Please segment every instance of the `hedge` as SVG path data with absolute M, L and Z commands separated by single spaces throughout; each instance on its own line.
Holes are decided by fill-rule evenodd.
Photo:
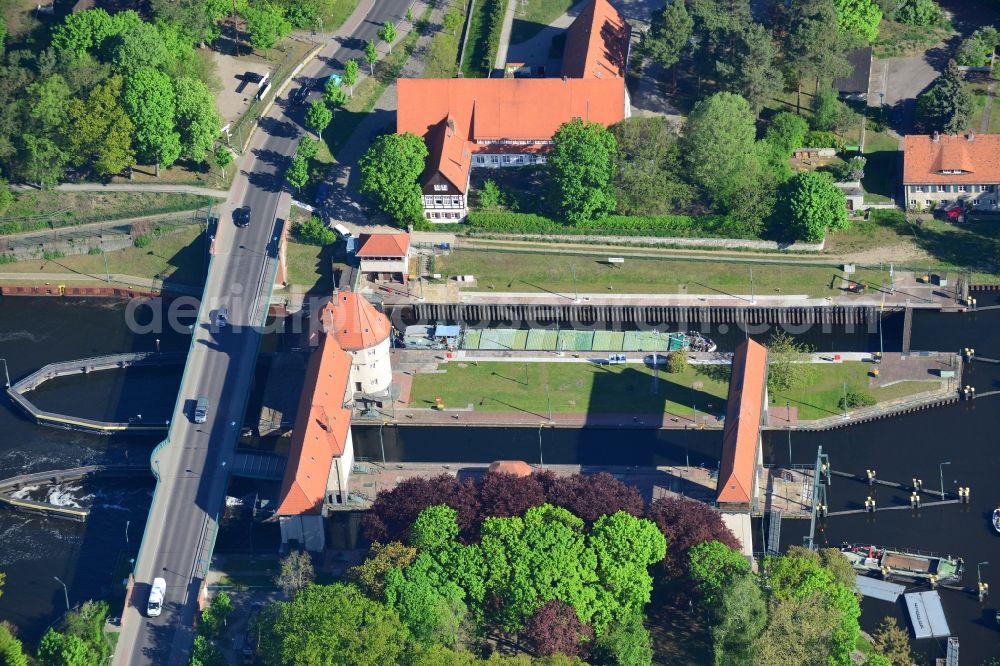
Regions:
M 486 48 L 483 54 L 484 61 L 480 63 L 481 68 L 486 72 L 492 71 L 497 53 L 499 48 L 501 33 L 506 12 L 507 0 L 487 0 L 490 4 L 487 21 L 489 22 L 487 34 Z
M 480 232 L 559 235 L 596 235 L 662 237 L 707 237 L 752 239 L 756 238 L 741 231 L 738 224 L 726 216 L 711 215 L 694 217 L 681 215 L 663 216 L 609 216 L 601 219 L 588 221 L 574 226 L 539 215 L 526 213 L 471 211 L 468 216 L 467 225 L 470 232 Z

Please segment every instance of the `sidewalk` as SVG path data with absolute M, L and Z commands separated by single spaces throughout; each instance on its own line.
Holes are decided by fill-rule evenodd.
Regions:
M 53 189 L 61 191 L 78 192 L 141 192 L 164 193 L 179 193 L 208 196 L 218 198 L 226 198 L 227 194 L 226 190 L 220 190 L 196 186 L 182 185 L 158 184 L 110 184 L 88 183 L 66 183 L 57 185 Z M 37 190 L 37 188 L 29 185 L 12 185 L 10 189 L 21 190 Z
M 0 282 L 28 282 L 32 284 L 43 284 L 47 286 L 57 286 L 69 283 L 75 285 L 83 284 L 96 286 L 117 287 L 132 287 L 156 292 L 167 291 L 200 296 L 203 290 L 201 286 L 194 286 L 172 283 L 153 278 L 146 278 L 121 274 L 99 275 L 94 275 L 83 273 L 47 273 L 43 272 L 31 273 L 6 273 L 0 272 Z

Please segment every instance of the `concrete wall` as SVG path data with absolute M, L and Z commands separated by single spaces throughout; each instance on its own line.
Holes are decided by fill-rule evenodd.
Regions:
M 325 535 L 322 515 L 302 515 L 298 516 L 279 516 L 279 522 L 283 546 L 293 541 L 297 542 L 300 546 L 311 552 L 322 552 L 325 547 Z
M 354 460 L 353 439 L 351 430 L 349 428 L 343 455 L 334 459 L 327 482 L 327 495 L 333 497 L 333 501 L 342 504 L 346 503 L 348 483 Z

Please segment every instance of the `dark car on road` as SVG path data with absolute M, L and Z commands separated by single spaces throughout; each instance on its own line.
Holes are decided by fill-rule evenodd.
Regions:
M 298 105 L 304 103 L 307 99 L 310 91 L 307 87 L 303 86 L 292 92 L 289 96 L 289 102 L 294 105 Z
M 234 225 L 241 228 L 245 228 L 249 226 L 251 217 L 251 210 L 249 206 L 244 206 L 235 209 L 232 214 Z

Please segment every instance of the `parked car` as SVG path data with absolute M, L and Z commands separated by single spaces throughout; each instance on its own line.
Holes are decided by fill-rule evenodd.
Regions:
M 215 312 L 214 323 L 218 329 L 225 328 L 228 324 L 228 317 L 229 315 L 227 307 L 221 307 Z
M 249 226 L 251 218 L 251 208 L 248 206 L 242 206 L 234 210 L 232 214 L 234 225 L 241 228 L 245 228 Z

